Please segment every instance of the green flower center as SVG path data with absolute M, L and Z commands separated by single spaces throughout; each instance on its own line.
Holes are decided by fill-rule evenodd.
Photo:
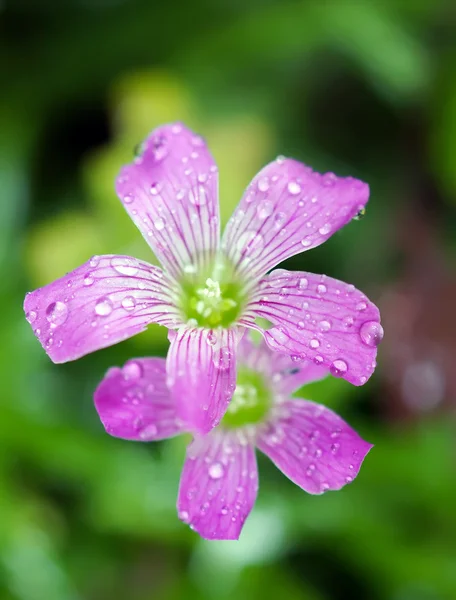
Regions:
M 235 391 L 227 410 L 221 422 L 222 426 L 228 428 L 238 428 L 246 425 L 259 423 L 265 418 L 270 408 L 272 401 L 272 396 L 268 386 L 260 373 L 242 367 L 238 371 Z
M 181 282 L 181 296 L 180 307 L 186 320 L 193 320 L 197 326 L 206 328 L 229 327 L 238 319 L 245 305 L 246 300 L 242 284 L 234 281 L 234 272 L 230 265 L 224 260 L 218 259 L 213 265 L 202 273 L 187 274 Z

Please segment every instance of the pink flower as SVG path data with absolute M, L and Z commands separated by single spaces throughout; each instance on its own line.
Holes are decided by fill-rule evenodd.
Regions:
M 255 347 L 246 334 L 238 346 L 238 375 L 236 389 L 228 409 L 220 425 L 204 436 L 198 437 L 189 445 L 180 483 L 177 506 L 179 518 L 207 539 L 238 539 L 243 525 L 255 502 L 258 489 L 258 479 L 255 446 L 268 456 L 285 475 L 308 493 L 320 494 L 328 490 L 338 490 L 355 478 L 366 455 L 372 446 L 366 442 L 336 414 L 324 406 L 305 400 L 291 398 L 291 393 L 304 384 L 323 378 L 329 371 L 308 360 L 297 365 L 287 355 L 277 355 L 263 343 Z M 123 368 L 111 368 L 95 392 L 95 405 L 106 431 L 113 436 L 131 440 L 153 441 L 171 437 L 187 430 L 178 417 L 178 407 L 166 385 L 166 366 L 164 358 L 142 358 L 127 362 Z
M 191 430 L 206 433 L 219 423 L 228 406 L 236 382 L 236 347 L 246 328 L 260 329 L 271 349 L 311 361 L 358 386 L 366 382 L 375 368 L 376 347 L 383 336 L 377 308 L 355 287 L 322 275 L 278 269 L 267 275 L 269 270 L 288 257 L 317 246 L 361 212 L 368 199 L 369 187 L 359 180 L 319 174 L 295 160 L 280 158 L 266 166 L 251 182 L 220 240 L 217 167 L 203 139 L 178 123 L 154 129 L 143 145 L 141 155 L 121 170 L 115 187 L 125 208 L 163 265 L 162 269 L 131 257 L 114 255 L 97 256 L 55 282 L 26 295 L 24 306 L 27 318 L 48 355 L 56 363 L 69 361 L 137 334 L 154 322 L 169 328 L 171 344 L 167 359 L 168 382 L 176 401 L 178 414 Z M 266 332 L 254 320 L 261 316 L 273 324 Z

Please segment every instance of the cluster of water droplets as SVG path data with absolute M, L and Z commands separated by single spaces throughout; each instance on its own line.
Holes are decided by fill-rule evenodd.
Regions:
M 319 299 L 328 296 L 331 303 L 333 295 L 347 298 L 356 291 L 353 285 L 342 285 L 334 289 L 328 288 L 326 275 L 321 275 L 321 281 L 311 288 L 308 278 L 304 276 L 292 277 L 288 271 L 280 269 L 276 269 L 269 275 L 268 280 L 269 287 L 278 291 L 279 297 L 285 301 L 290 298 L 289 306 L 287 312 L 289 318 L 296 323 L 297 332 L 312 331 L 314 335 L 306 342 L 311 351 L 315 351 L 319 349 L 330 351 L 333 346 L 325 334 L 334 331 L 338 332 L 356 333 L 355 324 L 355 315 L 364 313 L 368 308 L 368 303 L 361 299 L 354 304 L 354 316 L 350 315 L 340 316 L 336 314 L 344 311 L 339 300 L 334 305 L 335 316 L 323 316 L 321 303 Z M 361 321 L 361 325 L 357 325 L 359 338 L 363 344 L 370 347 L 377 347 L 383 338 L 383 329 L 380 323 L 374 320 Z M 277 325 L 268 331 L 271 333 L 270 343 L 279 350 L 290 343 L 289 333 L 286 327 Z M 344 377 L 349 369 L 349 364 L 346 359 L 341 356 L 334 359 L 328 364 L 331 374 L 336 377 Z M 325 358 L 321 354 L 313 355 L 313 361 L 318 365 L 325 364 Z M 260 298 L 260 304 L 266 306 L 275 298 L 265 295 Z M 305 352 L 291 356 L 292 360 L 299 361 L 308 358 Z M 298 296 L 303 296 L 303 302 L 296 301 Z M 361 377 L 362 384 L 366 381 L 366 377 Z M 313 303 L 314 311 L 310 310 Z

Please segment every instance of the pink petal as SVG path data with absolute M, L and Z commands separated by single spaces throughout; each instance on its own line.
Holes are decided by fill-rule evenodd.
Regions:
M 276 325 L 265 333 L 265 338 L 270 347 L 277 351 L 286 353 L 297 358 L 312 360 L 318 365 L 327 368 L 335 376 L 343 377 L 355 385 L 363 385 L 375 370 L 377 347 L 383 336 L 378 309 L 366 296 L 352 286 L 331 278 L 304 272 L 291 272 L 278 268 L 262 280 L 248 308 L 248 312 L 265 318 Z
M 261 170 L 248 187 L 238 207 L 227 225 L 222 241 L 222 246 L 237 268 L 249 280 L 258 278 L 286 258 L 320 245 L 355 216 L 367 203 L 369 195 L 369 185 L 351 177 L 342 178 L 330 173 L 322 175 L 301 163 L 291 159 L 279 158 Z
M 116 190 L 126 209 L 146 240 L 162 263 L 174 276 L 178 277 L 183 269 L 201 266 L 210 260 L 219 243 L 218 171 L 215 162 L 202 138 L 180 124 L 173 124 L 156 128 L 143 143 L 141 155 L 130 165 L 123 167 L 116 182 Z
M 270 348 L 263 339 L 257 344 L 253 343 L 251 336 L 247 333 L 239 343 L 238 347 L 237 358 L 238 364 L 246 367 L 258 372 L 263 373 L 264 377 L 269 381 L 276 394 L 289 395 L 304 385 L 313 382 L 320 380 L 329 374 L 329 370 L 323 367 L 319 366 L 308 360 L 302 360 L 298 362 L 292 360 L 290 356 L 285 354 L 280 354 Z
M 251 444 L 237 438 L 236 433 L 218 430 L 205 437 L 197 439 L 188 447 L 186 459 L 181 477 L 177 505 L 179 518 L 206 539 L 231 540 L 238 540 L 243 525 L 255 502 L 258 489 L 258 474 L 254 448 Z
M 176 416 L 176 408 L 166 385 L 166 364 L 163 358 L 138 358 L 127 362 L 123 368 L 114 367 L 109 370 L 95 392 L 94 399 L 96 408 L 107 433 L 116 437 L 131 440 L 147 441 L 158 440 L 171 437 L 181 432 L 182 428 Z
M 24 305 L 26 316 L 42 346 L 56 364 L 76 359 L 96 350 L 113 345 L 146 329 L 147 325 L 153 322 L 169 327 L 176 326 L 181 321 L 179 312 L 173 302 L 173 282 L 159 268 L 142 261 L 126 256 L 107 255 L 96 257 L 59 279 L 26 295 Z
M 266 426 L 257 440 L 257 447 L 269 457 L 280 470 L 295 483 L 310 494 L 320 494 L 327 490 L 338 490 L 357 476 L 364 458 L 373 446 L 365 441 L 339 416 L 324 406 L 306 400 L 292 399 L 276 407 L 278 413 L 275 419 Z
M 168 382 L 177 406 L 178 416 L 192 432 L 207 433 L 219 423 L 225 412 L 235 389 L 236 375 L 236 348 L 240 334 L 238 328 L 213 330 L 182 327 L 171 339 L 167 359 Z

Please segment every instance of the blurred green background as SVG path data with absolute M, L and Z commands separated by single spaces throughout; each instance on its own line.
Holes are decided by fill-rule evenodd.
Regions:
M 0 600 L 140 600 L 289 598 L 299 600 L 454 600 L 456 596 L 456 368 L 456 277 L 456 12 L 453 1 L 423 0 L 350 1 L 210 0 L 159 2 L 152 0 L 3 0 L 0 4 L 0 335 Z M 181 119 L 206 137 L 220 166 L 222 214 L 225 223 L 247 183 L 261 166 L 279 154 L 293 156 L 319 169 L 358 176 L 371 184 L 371 199 L 364 221 L 351 223 L 318 249 L 287 261 L 286 267 L 328 274 L 355 284 L 381 306 L 385 334 L 376 373 L 362 389 L 331 378 L 304 391 L 307 397 L 331 405 L 374 445 L 356 481 L 340 492 L 312 498 L 292 484 L 262 456 L 259 460 L 261 486 L 259 498 L 239 542 L 204 542 L 176 519 L 175 502 L 185 440 L 143 445 L 108 438 L 102 429 L 92 403 L 92 392 L 108 367 L 132 357 L 167 353 L 165 330 L 155 327 L 127 342 L 66 365 L 51 364 L 21 313 L 24 293 L 62 275 L 97 253 L 125 253 L 152 260 L 148 249 L 115 196 L 112 182 L 121 165 L 131 160 L 134 148 L 156 124 Z

